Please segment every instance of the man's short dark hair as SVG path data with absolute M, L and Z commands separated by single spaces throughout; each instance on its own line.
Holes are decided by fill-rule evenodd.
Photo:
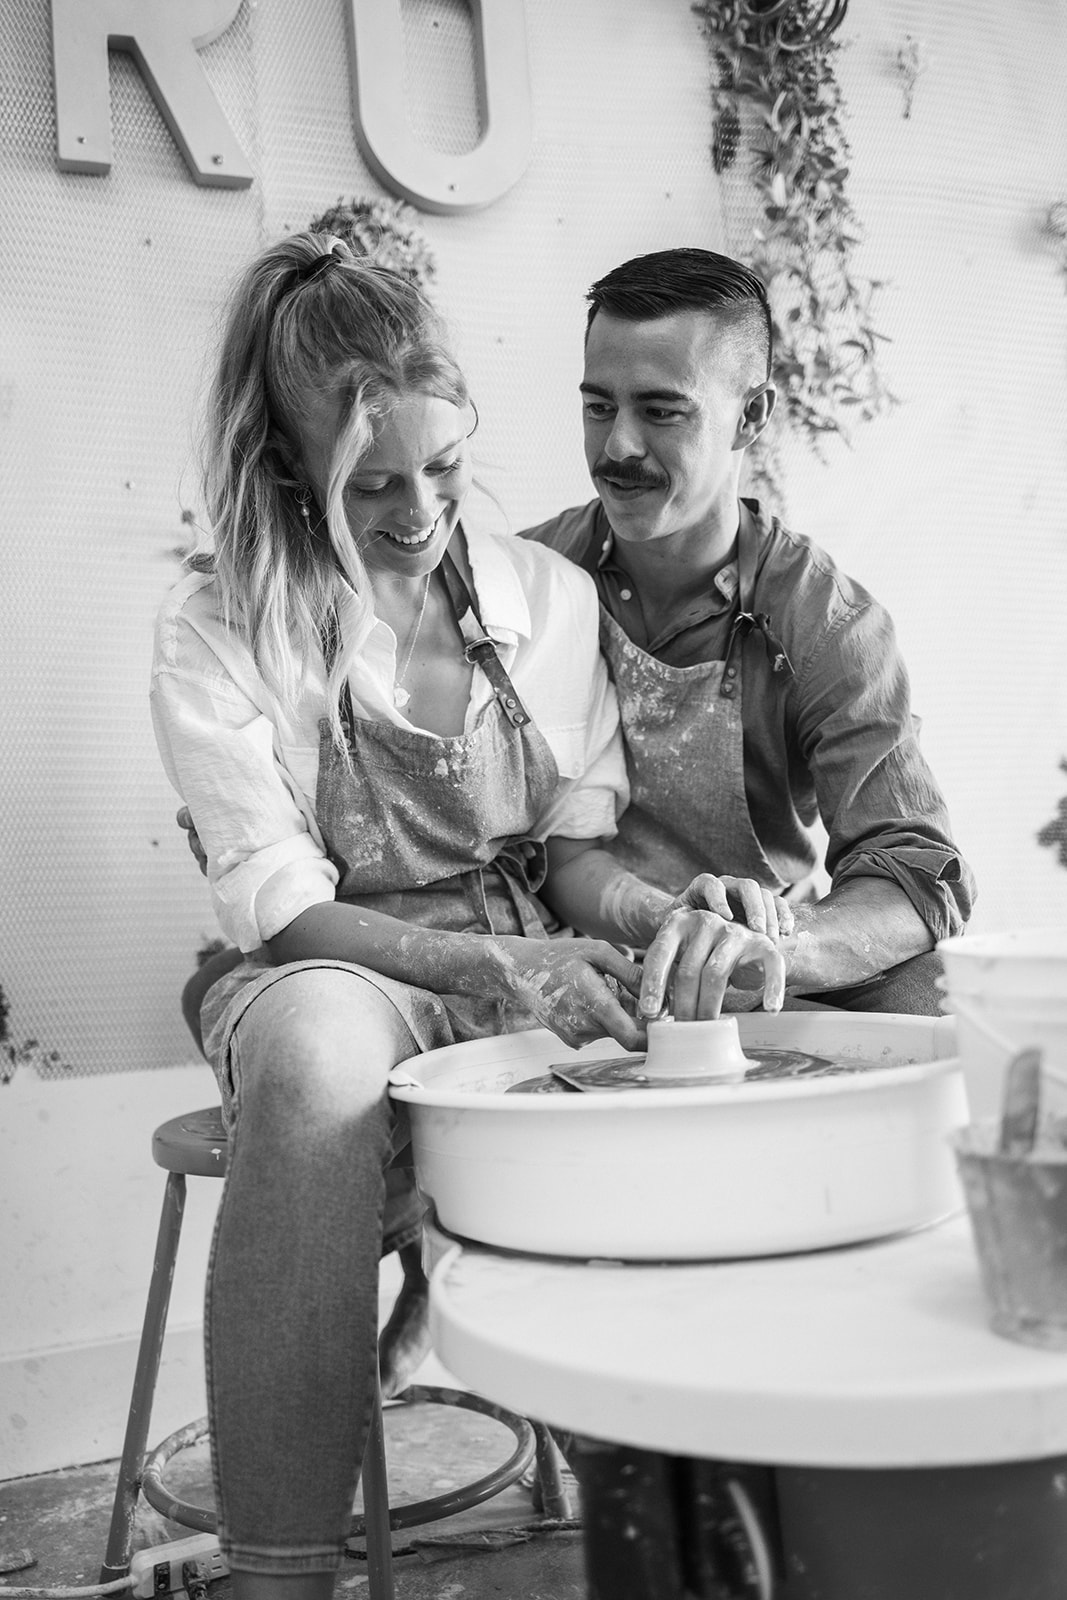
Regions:
M 626 321 L 650 321 L 684 311 L 702 311 L 714 314 L 729 328 L 740 372 L 763 373 L 755 382 L 770 377 L 772 357 L 772 323 L 764 282 L 747 266 L 727 256 L 694 247 L 681 247 L 636 257 L 620 265 L 592 285 L 587 294 L 590 305 L 587 321 L 586 336 L 599 310 Z

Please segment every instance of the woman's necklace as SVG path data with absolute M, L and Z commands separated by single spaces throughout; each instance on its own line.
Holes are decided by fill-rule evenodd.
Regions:
M 403 664 L 398 670 L 395 677 L 393 695 L 394 704 L 397 709 L 404 709 L 410 701 L 410 694 L 403 686 L 403 680 L 410 666 L 414 650 L 424 617 L 427 605 L 431 574 L 429 571 L 425 577 L 421 603 L 415 623 L 409 639 Z

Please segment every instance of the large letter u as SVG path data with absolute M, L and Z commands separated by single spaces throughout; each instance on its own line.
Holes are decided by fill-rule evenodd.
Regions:
M 415 137 L 404 109 L 407 93 L 401 0 L 346 0 L 354 122 L 361 150 L 374 175 L 386 188 L 424 211 L 449 214 L 487 207 L 514 185 L 528 164 L 532 140 L 532 115 L 523 0 L 468 0 L 474 28 L 478 109 L 483 138 L 468 153 L 450 154 L 430 148 Z

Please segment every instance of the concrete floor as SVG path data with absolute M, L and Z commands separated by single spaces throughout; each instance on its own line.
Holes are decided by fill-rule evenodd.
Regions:
M 448 1520 L 394 1534 L 394 1575 L 397 1600 L 496 1600 L 503 1596 L 534 1600 L 583 1600 L 585 1593 L 580 1532 L 576 1525 L 545 1524 L 533 1512 L 530 1491 L 516 1484 L 492 1500 Z M 6 1589 L 93 1585 L 97 1580 L 106 1542 L 117 1464 L 106 1462 L 0 1483 L 0 1600 Z M 441 1406 L 387 1407 L 386 1427 L 391 1503 L 431 1497 L 486 1472 L 511 1454 L 511 1434 L 491 1419 Z M 207 1447 L 200 1444 L 173 1459 L 165 1479 L 178 1496 L 193 1504 L 212 1505 Z M 188 1537 L 190 1531 L 168 1521 L 142 1502 L 134 1544 L 139 1548 Z M 358 1597 L 368 1591 L 365 1562 L 352 1556 L 342 1565 L 337 1595 Z M 225 1578 L 208 1589 L 212 1600 L 231 1600 L 231 1583 Z M 34 1562 L 19 1571 L 12 1570 L 23 1553 Z

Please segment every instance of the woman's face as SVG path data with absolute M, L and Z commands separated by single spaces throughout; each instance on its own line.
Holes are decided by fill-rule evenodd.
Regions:
M 404 396 L 377 428 L 372 445 L 351 474 L 344 493 L 344 506 L 351 531 L 369 572 L 421 578 L 440 562 L 458 520 L 472 476 L 467 439 L 471 426 L 470 409 L 421 391 Z M 319 505 L 324 508 L 339 411 L 337 397 L 311 396 L 301 428 L 302 453 L 309 481 Z

